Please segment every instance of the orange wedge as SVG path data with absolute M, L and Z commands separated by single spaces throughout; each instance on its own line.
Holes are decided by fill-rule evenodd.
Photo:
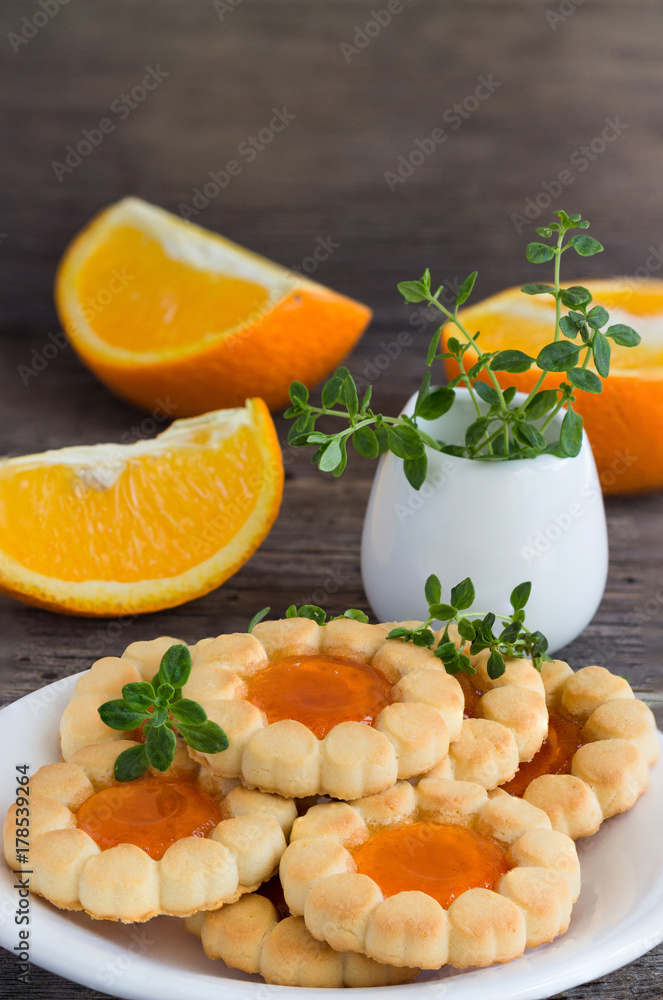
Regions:
M 61 321 L 76 351 L 97 376 L 120 396 L 149 411 L 161 407 L 166 399 L 177 417 L 196 415 L 212 409 L 242 405 L 246 397 L 261 396 L 272 410 L 287 404 L 289 383 L 295 378 L 310 387 L 326 376 L 351 349 L 370 319 L 370 309 L 191 223 L 140 200 L 128 197 L 100 213 L 71 243 L 61 263 L 56 280 L 56 299 Z
M 610 325 L 622 323 L 637 329 L 643 339 L 636 348 L 621 347 L 612 342 L 611 370 L 600 395 L 577 391 L 575 407 L 582 415 L 596 460 L 603 489 L 607 493 L 636 493 L 663 488 L 663 298 L 663 280 L 615 278 L 603 280 L 580 280 L 567 283 L 584 285 L 593 294 L 594 304 L 603 305 L 610 314 Z M 470 332 L 481 331 L 480 343 L 486 352 L 514 348 L 534 356 L 554 337 L 554 304 L 551 295 L 527 296 L 517 288 L 510 288 L 460 312 L 459 316 Z M 541 372 L 534 367 L 524 374 L 496 373 L 502 385 L 515 385 L 521 390 L 529 392 Z M 565 380 L 563 374 L 548 376 L 547 386 Z M 447 363 L 448 374 L 456 374 L 457 369 Z M 445 337 L 452 334 L 452 327 L 446 326 Z
M 242 566 L 265 538 L 277 514 L 282 493 L 283 469 L 280 450 L 271 417 L 262 399 L 252 399 L 242 408 L 209 413 L 201 417 L 177 421 L 155 439 L 123 445 L 108 444 L 74 447 L 0 461 L 0 591 L 25 602 L 63 613 L 91 616 L 124 615 L 156 611 L 205 594 L 223 582 Z

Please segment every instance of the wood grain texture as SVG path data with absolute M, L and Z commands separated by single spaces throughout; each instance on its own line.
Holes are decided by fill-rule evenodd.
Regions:
M 573 178 L 552 205 L 602 220 L 593 231 L 609 249 L 583 266 L 584 274 L 636 273 L 663 238 L 659 201 L 663 7 L 656 2 L 586 2 L 566 16 L 558 1 L 410 2 L 363 48 L 348 50 L 379 4 L 362 0 L 245 0 L 221 16 L 210 0 L 164 0 L 159 4 L 103 0 L 68 4 L 27 42 L 12 42 L 37 5 L 8 0 L 2 10 L 6 54 L 0 72 L 0 112 L 5 128 L 0 217 L 0 453 L 17 454 L 70 444 L 151 435 L 156 428 L 101 387 L 67 347 L 43 351 L 59 330 L 50 292 L 55 268 L 67 240 L 96 210 L 126 194 L 136 194 L 177 212 L 228 160 L 240 157 L 242 173 L 198 212 L 195 220 L 289 266 L 301 266 L 321 238 L 336 244 L 313 277 L 372 305 L 376 319 L 348 364 L 357 376 L 374 380 L 377 406 L 394 413 L 418 383 L 427 332 L 416 332 L 394 289 L 398 279 L 418 276 L 427 264 L 452 283 L 479 267 L 478 296 L 541 274 L 524 262 L 524 244 L 535 223 L 520 232 L 512 220 L 568 170 Z M 334 611 L 366 606 L 359 573 L 359 537 L 372 474 L 370 463 L 353 460 L 341 481 L 321 476 L 304 456 L 287 451 L 284 505 L 274 530 L 254 558 L 220 590 L 180 608 L 134 620 L 96 621 L 60 617 L 0 599 L 0 704 L 9 702 L 49 682 L 85 668 L 99 655 L 118 653 L 132 640 L 169 632 L 187 641 L 245 626 L 254 611 L 269 603 L 277 614 L 294 601 L 322 603 Z M 599 662 L 628 677 L 663 722 L 661 616 L 663 609 L 663 496 L 608 500 L 612 566 L 605 597 L 593 624 L 564 654 L 574 667 Z M 659 947 L 626 969 L 564 994 L 570 1000 L 660 1000 L 663 949 Z M 67 999 L 104 996 L 36 969 L 25 991 L 14 983 L 14 959 L 0 955 L 0 996 Z M 388 182 L 384 175 L 441 126 L 448 136 L 404 182 Z M 237 147 L 267 125 L 276 107 L 296 115 L 291 124 L 250 161 Z M 69 174 L 52 167 L 106 116 L 115 127 Z M 124 115 L 125 99 L 149 68 L 160 70 L 164 80 Z M 490 96 L 464 105 L 482 79 L 489 82 Z M 453 128 L 453 105 L 473 108 Z M 606 126 L 618 134 L 597 152 Z M 399 333 L 412 339 L 395 360 Z

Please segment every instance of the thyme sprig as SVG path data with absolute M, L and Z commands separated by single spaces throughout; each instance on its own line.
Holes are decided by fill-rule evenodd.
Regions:
M 475 599 L 475 587 L 469 577 L 450 589 L 450 603 L 442 603 L 442 590 L 439 578 L 431 574 L 425 583 L 425 594 L 429 609 L 429 618 L 412 629 L 399 625 L 389 632 L 387 638 L 411 641 L 416 645 L 430 648 L 443 663 L 447 672 L 453 675 L 460 672 L 477 673 L 464 649 L 466 643 L 470 642 L 469 653 L 474 655 L 488 649 L 487 673 L 494 680 L 505 672 L 505 658 L 529 658 L 540 671 L 542 659 L 551 660 L 547 653 L 548 641 L 541 631 L 530 631 L 525 625 L 525 607 L 531 594 L 531 582 L 523 582 L 515 587 L 510 596 L 512 611 L 510 615 L 470 611 Z M 450 623 L 455 623 L 460 637 L 465 641 L 459 650 L 449 634 Z M 431 626 L 435 620 L 447 623 L 439 642 Z M 497 621 L 505 623 L 497 635 L 494 630 Z
M 441 312 L 445 320 L 429 342 L 424 373 L 412 415 L 386 416 L 371 409 L 372 387 L 367 388 L 361 399 L 354 379 L 346 367 L 338 368 L 323 387 L 320 407 L 311 404 L 307 388 L 297 380 L 290 385 L 290 406 L 284 416 L 294 420 L 287 439 L 292 446 L 316 446 L 312 461 L 323 471 L 340 477 L 346 466 L 349 441 L 361 456 L 374 459 L 388 451 L 403 460 L 405 476 L 416 490 L 425 482 L 428 462 L 426 448 L 470 459 L 486 461 L 529 459 L 547 453 L 563 457 L 576 457 L 582 445 L 583 419 L 574 407 L 577 392 L 600 393 L 610 370 L 611 342 L 627 348 L 640 344 L 640 335 L 628 325 L 609 324 L 609 314 L 602 305 L 592 305 L 592 295 L 584 286 L 561 287 L 560 276 L 561 256 L 571 249 L 583 258 L 602 252 L 604 246 L 584 232 L 590 224 L 579 216 L 557 211 L 557 220 L 535 230 L 541 238 L 552 243 L 531 242 L 525 253 L 531 263 L 553 262 L 553 284 L 527 283 L 521 289 L 525 295 L 552 295 L 556 306 L 553 339 L 534 357 L 518 349 L 483 351 L 479 344 L 480 332 L 469 332 L 458 313 L 473 291 L 477 275 L 476 270 L 460 285 L 453 309 L 447 308 L 440 299 L 444 284 L 433 291 L 428 268 L 419 280 L 401 282 L 397 287 L 408 303 L 424 302 Z M 457 386 L 466 387 L 477 415 L 467 428 L 462 446 L 434 438 L 419 421 L 432 422 L 446 413 L 454 403 Z M 541 374 L 524 400 L 514 405 L 516 386 L 503 387 L 496 372 L 519 374 L 530 370 L 534 364 Z M 459 370 L 444 387 L 431 385 L 431 368 L 435 362 L 451 360 Z M 316 423 L 324 416 L 344 421 L 343 428 L 333 433 L 320 430 Z M 565 409 L 558 439 L 550 441 L 546 433 L 561 410 Z M 449 336 L 440 350 L 441 337 L 446 322 L 454 325 L 460 336 Z M 560 382 L 545 386 L 549 374 L 567 376 Z
M 509 616 L 470 610 L 475 598 L 475 588 L 469 576 L 451 589 L 449 603 L 442 603 L 442 588 L 438 576 L 430 575 L 425 584 L 425 595 L 429 610 L 428 618 L 414 627 L 396 626 L 388 633 L 387 638 L 413 642 L 415 645 L 431 649 L 450 675 L 460 672 L 477 673 L 465 651 L 466 642 L 470 643 L 469 653 L 474 655 L 486 649 L 490 650 L 487 665 L 488 675 L 495 680 L 505 672 L 505 658 L 529 658 L 539 670 L 543 659 L 549 660 L 547 653 L 548 641 L 540 631 L 531 631 L 525 627 L 525 607 L 531 594 L 531 582 L 525 582 L 516 586 L 510 596 L 512 612 Z M 320 625 L 346 618 L 368 623 L 368 615 L 357 609 L 349 609 L 342 614 L 328 618 L 325 609 L 315 605 L 291 606 L 286 611 L 286 618 L 298 617 L 312 619 Z M 272 610 L 267 606 L 254 615 L 248 627 L 249 632 Z M 449 634 L 450 623 L 455 624 L 464 643 L 459 650 Z M 447 623 L 439 643 L 432 626 L 435 621 Z M 494 630 L 497 621 L 505 623 L 497 635 Z
M 152 766 L 163 773 L 173 764 L 178 734 L 193 749 L 201 753 L 214 754 L 224 751 L 229 745 L 227 735 L 218 724 L 208 719 L 205 710 L 198 702 L 182 697 L 182 689 L 189 677 L 192 666 L 191 655 L 188 647 L 182 644 L 173 644 L 163 655 L 158 672 L 151 681 L 129 683 L 122 688 L 122 698 L 112 700 L 101 705 L 98 711 L 103 722 L 112 729 L 126 731 L 142 729 L 146 741 L 122 752 L 115 761 L 114 774 L 117 781 L 130 781 L 140 777 Z

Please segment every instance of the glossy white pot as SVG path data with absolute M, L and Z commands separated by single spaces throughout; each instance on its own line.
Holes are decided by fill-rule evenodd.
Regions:
M 547 454 L 530 460 L 484 462 L 455 457 L 428 449 L 428 476 L 420 491 L 414 490 L 406 481 L 401 460 L 389 453 L 381 458 L 372 489 L 363 529 L 361 564 L 364 589 L 375 614 L 380 621 L 420 619 L 428 615 L 423 586 L 430 573 L 439 575 L 445 601 L 452 586 L 469 575 L 476 586 L 476 610 L 484 612 L 509 613 L 509 595 L 516 584 L 530 579 L 533 591 L 526 609 L 528 628 L 541 630 L 548 638 L 550 651 L 558 650 L 578 636 L 592 619 L 604 593 L 608 564 L 608 539 L 600 484 L 589 441 L 585 434 L 579 456 L 561 459 Z M 453 408 L 439 420 L 420 423 L 433 438 L 457 445 L 463 442 L 465 429 L 476 416 L 466 389 L 457 389 Z M 412 414 L 416 396 L 412 396 L 403 412 Z

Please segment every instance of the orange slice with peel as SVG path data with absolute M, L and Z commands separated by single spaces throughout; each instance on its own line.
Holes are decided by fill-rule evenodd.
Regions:
M 262 399 L 252 399 L 242 408 L 213 412 L 198 418 L 177 421 L 155 439 L 124 445 L 105 444 L 73 447 L 0 461 L 0 591 L 25 602 L 59 612 L 91 616 L 123 615 L 149 612 L 176 605 L 211 591 L 243 565 L 267 534 L 277 514 L 282 494 L 283 470 L 280 449 L 271 417 Z
M 262 396 L 271 410 L 287 404 L 289 383 L 296 378 L 311 387 L 327 375 L 351 349 L 370 319 L 370 309 L 206 230 L 138 199 L 127 198 L 101 212 L 72 242 L 61 263 L 56 280 L 56 299 L 61 321 L 76 351 L 98 377 L 120 396 L 150 411 L 167 397 L 178 416 L 198 415 L 208 410 L 241 405 L 247 397 Z
M 593 304 L 603 305 L 611 315 L 609 325 L 624 324 L 633 327 L 642 336 L 642 342 L 635 348 L 621 347 L 612 342 L 611 370 L 600 395 L 577 391 L 574 406 L 582 416 L 596 460 L 604 493 L 634 493 L 663 488 L 663 436 L 660 432 L 663 422 L 663 280 L 616 278 L 602 280 L 578 280 L 564 284 L 583 285 L 593 294 Z M 509 348 L 519 349 L 535 357 L 544 345 L 552 341 L 554 328 L 554 301 L 550 295 L 527 296 L 517 288 L 510 288 L 459 312 L 459 317 L 470 332 L 481 331 L 480 344 L 484 351 L 497 351 Z M 496 373 L 502 385 L 513 385 L 528 393 L 541 373 L 534 365 L 527 373 Z M 564 381 L 565 373 L 548 375 L 546 387 Z M 445 338 L 458 334 L 449 324 L 444 331 Z M 457 374 L 456 364 L 447 362 L 448 375 Z

